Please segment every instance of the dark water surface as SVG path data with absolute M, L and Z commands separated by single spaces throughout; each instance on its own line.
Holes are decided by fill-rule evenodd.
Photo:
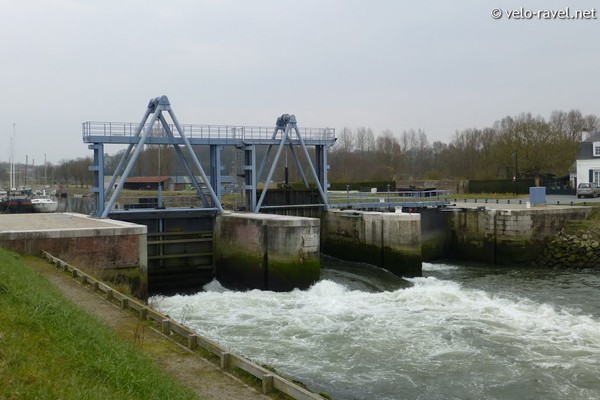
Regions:
M 600 399 L 600 271 L 565 271 L 483 267 L 446 264 L 425 264 L 423 277 L 404 280 L 376 267 L 324 258 L 321 281 L 308 290 L 279 293 L 258 291 L 236 292 L 225 290 L 216 281 L 206 286 L 206 291 L 188 296 L 156 297 L 152 300 L 162 311 L 194 328 L 201 334 L 215 340 L 225 347 L 260 363 L 272 366 L 282 374 L 305 383 L 313 390 L 326 392 L 336 399 Z

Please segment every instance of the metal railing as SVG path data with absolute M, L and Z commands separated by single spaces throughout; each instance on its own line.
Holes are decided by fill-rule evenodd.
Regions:
M 402 191 L 370 192 L 349 191 L 328 191 L 328 200 L 330 208 L 387 208 L 387 207 L 408 205 L 414 207 L 422 207 L 443 205 L 448 203 L 448 197 L 451 191 L 445 190 Z
M 119 196 L 116 201 L 117 209 L 158 208 L 158 207 L 173 208 L 201 208 L 204 206 L 200 198 L 194 194 L 195 195 L 175 196 L 161 196 L 161 200 L 157 197 L 141 196 Z M 206 198 L 209 203 L 209 207 L 213 207 L 210 195 L 205 193 Z
M 223 139 L 235 141 L 268 140 L 272 139 L 275 127 L 257 126 L 215 125 L 180 124 L 184 134 L 189 139 Z M 89 138 L 90 136 L 121 137 L 134 136 L 139 127 L 139 123 L 127 122 L 101 122 L 89 121 L 82 124 L 83 139 Z M 329 141 L 335 139 L 335 129 L 331 128 L 298 128 L 298 129 L 304 140 L 320 140 Z M 162 125 L 155 123 L 152 128 L 153 130 L 152 136 L 156 136 L 161 137 L 166 135 Z M 169 128 L 173 133 L 178 132 L 174 124 L 169 124 Z M 147 129 L 150 124 L 145 124 L 143 130 Z
M 449 204 L 453 199 L 449 199 L 450 191 L 446 190 L 427 190 L 423 191 L 401 191 L 379 192 L 337 191 L 329 191 L 327 195 L 329 208 L 386 208 L 398 206 L 415 207 L 432 207 Z M 116 202 L 116 210 L 167 208 L 203 208 L 203 204 L 198 196 L 194 194 L 182 196 L 161 196 L 161 200 L 157 197 L 147 196 L 119 196 Z M 296 204 L 295 208 L 307 207 L 307 208 L 323 206 L 325 204 Z M 278 205 L 276 206 L 262 206 L 266 209 L 289 208 L 291 205 Z M 205 194 L 210 203 L 210 197 Z

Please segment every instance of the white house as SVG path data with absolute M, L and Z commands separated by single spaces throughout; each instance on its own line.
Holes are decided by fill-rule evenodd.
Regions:
M 600 132 L 597 132 L 590 135 L 580 143 L 576 161 L 576 169 L 577 173 L 575 187 L 580 183 L 587 182 L 595 182 L 600 184 Z

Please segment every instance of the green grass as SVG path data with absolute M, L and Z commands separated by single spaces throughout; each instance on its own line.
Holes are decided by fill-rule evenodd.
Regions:
M 192 399 L 197 398 L 190 390 L 179 385 L 160 371 L 151 360 L 129 344 L 122 341 L 108 328 L 69 302 L 45 279 L 28 268 L 19 256 L 0 247 L 0 399 Z
M 593 207 L 590 215 L 587 219 L 583 220 L 576 219 L 578 220 L 569 221 L 566 225 L 564 229 L 566 233 L 573 234 L 579 234 L 588 232 L 597 235 L 600 230 L 600 203 L 589 203 L 586 205 Z

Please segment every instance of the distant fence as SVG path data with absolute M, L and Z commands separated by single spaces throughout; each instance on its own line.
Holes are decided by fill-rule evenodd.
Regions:
M 447 190 L 428 190 L 369 192 L 349 191 L 328 191 L 329 207 L 335 208 L 374 209 L 388 208 L 401 206 L 418 208 L 427 207 L 436 207 L 448 204 L 447 198 L 451 193 Z
M 536 183 L 534 178 L 528 178 L 522 177 L 516 181 L 509 179 L 477 180 L 469 180 L 468 183 L 466 193 L 509 193 L 528 194 L 530 187 L 535 187 Z M 546 187 L 546 194 L 562 194 L 575 195 L 575 189 L 571 187 L 568 179 L 554 179 L 542 178 L 539 183 L 539 186 Z
M 117 291 L 111 287 L 79 269 L 44 251 L 43 256 L 61 270 L 70 273 L 71 277 L 96 292 L 102 292 L 107 300 L 118 305 L 124 310 L 130 310 L 138 313 L 140 320 L 152 322 L 160 326 L 161 332 L 168 337 L 175 336 L 185 343 L 190 350 L 196 351 L 199 347 L 220 358 L 220 367 L 225 370 L 233 367 L 238 368 L 261 380 L 263 393 L 268 394 L 276 390 L 286 394 L 295 399 L 301 400 L 317 399 L 322 400 L 323 397 L 304 388 L 249 360 L 225 350 L 217 343 L 201 336 L 189 328 L 160 313 L 139 301 Z

